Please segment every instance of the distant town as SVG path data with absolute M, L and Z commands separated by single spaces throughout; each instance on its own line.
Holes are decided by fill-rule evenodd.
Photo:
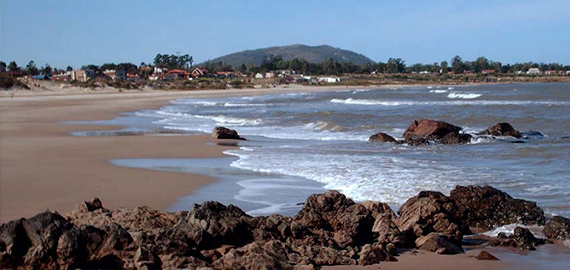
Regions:
M 458 55 L 449 62 L 443 61 L 439 63 L 406 65 L 402 58 L 390 58 L 387 62 L 367 63 L 358 65 L 329 59 L 321 63 L 312 63 L 302 59 L 283 60 L 281 56 L 266 56 L 260 65 L 243 64 L 236 67 L 220 62 L 207 62 L 193 67 L 193 57 L 188 55 L 157 54 L 152 64 L 143 62 L 138 65 L 130 63 L 107 63 L 100 66 L 94 65 L 86 65 L 77 70 L 69 66 L 65 69 L 52 68 L 49 64 L 39 68 L 31 60 L 25 67 L 21 67 L 14 61 L 7 63 L 0 61 L 1 83 L 0 88 L 9 88 L 23 80 L 45 80 L 72 83 L 87 87 L 94 87 L 103 84 L 120 88 L 135 89 L 147 85 L 157 89 L 203 89 L 226 88 L 247 88 L 259 85 L 306 84 L 310 85 L 331 84 L 364 85 L 390 83 L 438 83 L 532 81 L 569 80 L 565 77 L 570 75 L 570 65 L 563 65 L 556 63 L 531 63 L 503 64 L 480 57 L 473 61 L 464 61 Z

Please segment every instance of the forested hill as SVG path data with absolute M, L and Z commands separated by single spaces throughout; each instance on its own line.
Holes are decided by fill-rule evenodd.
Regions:
M 360 65 L 365 63 L 372 62 L 367 56 L 350 51 L 337 48 L 328 45 L 310 46 L 297 44 L 287 46 L 273 47 L 237 52 L 213 59 L 209 61 L 213 63 L 220 62 L 236 67 L 245 64 L 251 64 L 258 66 L 262 63 L 263 59 L 272 55 L 276 57 L 281 56 L 285 60 L 289 60 L 297 58 L 305 60 L 312 63 L 320 63 L 330 59 L 340 62 L 349 63 Z

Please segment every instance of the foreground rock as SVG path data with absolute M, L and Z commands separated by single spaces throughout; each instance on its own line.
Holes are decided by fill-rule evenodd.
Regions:
M 237 132 L 237 131 L 223 127 L 215 127 L 212 132 L 211 136 L 216 139 L 229 139 L 242 140 L 246 140 L 246 139 L 240 136 Z
M 555 216 L 547 222 L 543 229 L 544 235 L 549 238 L 561 240 L 566 240 L 570 239 L 570 219 L 560 216 Z
M 523 209 L 535 210 L 529 202 L 519 201 L 489 187 L 457 187 L 455 196 L 449 197 L 437 192 L 424 191 L 407 201 L 399 211 L 398 218 L 386 203 L 367 201 L 358 204 L 335 190 L 310 196 L 299 213 L 293 217 L 274 215 L 266 217 L 252 217 L 237 207 L 213 202 L 198 204 L 189 212 L 185 211 L 170 213 L 157 211 L 146 207 L 107 210 L 99 199 L 79 204 L 66 218 L 55 212 L 45 212 L 28 219 L 13 220 L 0 226 L 0 269 L 169 269 L 210 267 L 216 269 L 316 269 L 324 265 L 368 265 L 386 261 L 394 261 L 400 247 L 412 247 L 442 254 L 462 253 L 461 243 L 464 234 L 471 232 L 467 224 L 495 224 L 497 220 L 533 220 L 527 216 L 517 217 L 520 205 L 530 206 Z M 530 249 L 545 242 L 523 228 L 516 228 L 514 235 L 492 241 L 493 245 Z M 567 237 L 568 221 L 562 218 L 554 218 L 545 228 L 552 237 Z M 481 198 L 501 204 L 474 204 L 474 198 Z M 498 214 L 484 210 L 495 206 Z M 484 218 L 493 220 L 485 223 Z
M 486 251 L 482 250 L 475 258 L 478 260 L 499 260 L 499 259 L 490 253 Z
M 509 123 L 498 123 L 481 132 L 477 134 L 479 135 L 483 135 L 500 136 L 510 136 L 516 138 L 522 138 L 522 134 L 518 131 L 513 128 Z
M 396 139 L 389 135 L 385 133 L 378 133 L 369 137 L 368 141 L 371 142 L 396 142 Z
M 420 120 L 414 120 L 410 126 L 406 130 L 403 135 L 405 142 L 411 145 L 423 145 L 428 144 L 431 142 L 443 144 L 463 144 L 467 143 L 472 139 L 472 135 L 459 133 L 462 129 L 446 122 L 423 119 Z
M 490 230 L 492 228 L 514 223 L 528 225 L 544 225 L 545 219 L 543 210 L 536 205 L 536 203 L 519 199 L 515 199 L 506 193 L 494 188 L 490 186 L 470 186 L 466 187 L 458 186 L 450 192 L 450 199 L 454 201 L 458 208 L 458 218 L 467 222 L 469 226 L 485 230 Z

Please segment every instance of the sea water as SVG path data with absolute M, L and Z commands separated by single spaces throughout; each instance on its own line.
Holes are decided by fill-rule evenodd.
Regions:
M 122 123 L 128 122 L 129 117 L 137 120 L 130 123 L 151 123 L 156 129 L 196 133 L 209 133 L 216 125 L 235 129 L 249 140 L 225 154 L 235 157 L 221 166 L 234 169 L 215 177 L 230 179 L 236 188 L 234 193 L 222 197 L 241 198 L 244 204 L 248 197 L 242 194 L 261 193 L 265 195 L 262 214 L 282 209 L 277 205 L 296 205 L 303 200 L 294 195 L 315 193 L 317 186 L 340 191 L 356 201 L 373 200 L 385 202 L 396 208 L 421 190 L 434 190 L 448 194 L 457 185 L 491 185 L 507 192 L 514 197 L 535 201 L 549 215 L 556 214 L 570 216 L 570 140 L 566 136 L 570 135 L 570 83 L 544 83 L 540 84 L 514 84 L 457 86 L 403 87 L 388 89 L 364 89 L 311 93 L 289 93 L 241 97 L 179 99 L 159 109 L 131 113 L 118 119 Z M 422 118 L 446 121 L 459 126 L 467 133 L 475 133 L 499 122 L 508 122 L 521 131 L 540 131 L 544 136 L 533 136 L 521 143 L 512 143 L 514 138 L 478 138 L 465 145 L 431 145 L 422 147 L 368 142 L 367 137 L 378 132 L 385 132 L 399 139 L 413 120 Z M 188 171 L 196 170 L 191 159 L 171 166 Z M 217 199 L 216 190 L 202 196 Z M 309 188 L 299 188 L 302 182 L 311 183 Z M 130 159 L 129 166 L 143 166 Z

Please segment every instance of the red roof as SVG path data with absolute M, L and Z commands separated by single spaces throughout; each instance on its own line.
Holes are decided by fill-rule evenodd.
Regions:
M 170 73 L 170 74 L 174 73 L 178 73 L 186 75 L 190 74 L 186 71 L 178 69 L 174 69 L 169 71 L 166 73 Z

